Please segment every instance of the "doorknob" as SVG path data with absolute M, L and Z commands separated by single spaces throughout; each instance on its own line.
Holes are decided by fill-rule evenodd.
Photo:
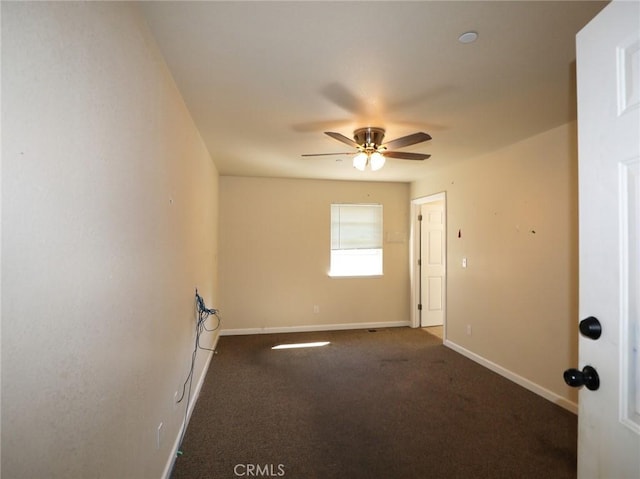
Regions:
M 602 328 L 601 324 L 597 318 L 590 316 L 580 321 L 579 326 L 580 333 L 585 336 L 592 339 L 596 340 L 601 336 Z
M 590 390 L 594 391 L 598 389 L 600 384 L 599 377 L 596 370 L 590 366 L 585 366 L 581 371 L 577 369 L 567 369 L 564 373 L 564 380 L 566 384 L 572 387 L 580 387 L 584 385 Z

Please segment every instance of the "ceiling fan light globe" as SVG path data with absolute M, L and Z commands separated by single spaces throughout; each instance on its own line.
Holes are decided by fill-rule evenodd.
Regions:
M 361 171 L 364 171 L 367 164 L 368 156 L 363 152 L 356 154 L 353 160 L 353 167 Z
M 371 169 L 372 171 L 376 171 L 380 169 L 384 166 L 385 162 L 385 158 L 382 154 L 378 152 L 375 152 L 371 154 L 370 161 Z

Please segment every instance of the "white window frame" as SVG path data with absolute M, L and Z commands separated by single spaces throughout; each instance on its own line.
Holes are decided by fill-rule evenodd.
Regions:
M 383 208 L 382 204 L 358 203 L 333 203 L 331 207 L 331 240 L 329 277 L 379 277 L 383 275 Z M 362 215 L 357 214 L 361 207 Z M 340 218 L 346 218 L 341 223 Z M 357 222 L 361 222 L 360 227 Z

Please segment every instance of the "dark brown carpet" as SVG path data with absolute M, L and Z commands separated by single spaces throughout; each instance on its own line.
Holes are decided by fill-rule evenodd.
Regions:
M 223 479 L 241 477 L 282 477 L 294 479 L 532 478 L 576 478 L 576 416 L 443 346 L 440 340 L 420 329 L 392 328 L 386 329 L 222 337 L 211 365 L 173 471 L 172 479 Z M 279 343 L 331 340 L 331 345 L 322 348 L 271 351 L 271 347 Z

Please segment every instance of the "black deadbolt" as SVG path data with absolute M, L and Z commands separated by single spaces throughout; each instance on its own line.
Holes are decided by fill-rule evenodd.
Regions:
M 566 384 L 572 387 L 578 387 L 585 386 L 590 390 L 594 391 L 598 389 L 600 384 L 599 377 L 596 370 L 590 366 L 585 366 L 581 371 L 577 369 L 569 369 L 564 372 L 564 380 Z
M 602 328 L 601 324 L 597 318 L 590 316 L 580 321 L 579 326 L 580 333 L 585 336 L 592 339 L 596 340 L 601 336 Z

